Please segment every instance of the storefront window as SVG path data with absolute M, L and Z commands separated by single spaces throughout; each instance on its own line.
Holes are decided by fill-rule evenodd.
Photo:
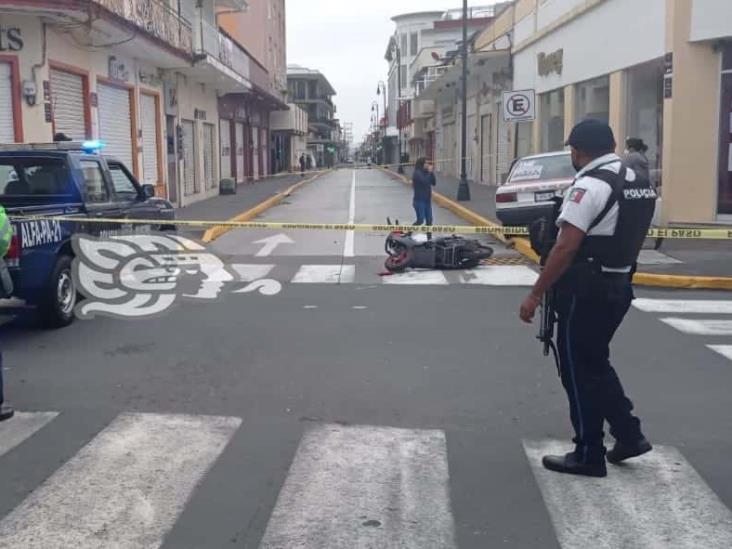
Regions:
M 575 104 L 575 113 L 577 122 L 589 118 L 596 119 L 609 122 L 609 77 L 605 76 L 599 78 L 577 84 L 575 94 L 576 99 Z
M 649 161 L 650 175 L 651 182 L 657 186 L 661 184 L 662 157 L 663 89 L 663 75 L 664 67 L 663 58 L 631 68 L 627 71 L 626 116 L 626 136 L 615 136 L 619 141 L 628 137 L 639 138 L 643 140 L 648 149 L 646 153 Z
M 720 138 L 719 163 L 718 213 L 724 215 L 732 215 L 732 45 L 727 45 L 723 52 L 723 72 L 721 80 Z
M 564 128 L 564 88 L 540 95 L 541 142 L 541 151 L 546 152 L 563 150 L 565 141 Z

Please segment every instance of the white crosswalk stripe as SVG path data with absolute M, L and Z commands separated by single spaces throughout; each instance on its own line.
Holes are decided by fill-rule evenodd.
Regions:
M 675 316 L 658 317 L 661 322 L 687 335 L 712 337 L 717 338 L 725 336 L 732 336 L 732 320 L 721 315 L 732 315 L 732 300 L 698 300 L 676 299 L 655 299 L 639 298 L 633 301 L 634 308 L 644 312 Z M 722 356 L 732 361 L 732 345 L 716 344 L 708 344 L 707 347 Z M 706 315 L 719 315 L 712 317 Z M 700 319 L 699 315 L 705 315 Z
M 619 467 L 612 467 L 607 478 L 593 479 L 563 475 L 547 471 L 541 466 L 541 457 L 546 454 L 564 454 L 572 443 L 557 441 L 524 441 L 525 450 L 547 506 L 560 544 L 563 549 L 583 549 L 652 548 L 675 549 L 732 547 L 732 514 L 679 452 L 673 448 L 656 446 L 652 452 L 632 463 Z
M 732 361 L 732 345 L 707 345 L 707 347 L 718 353 L 728 359 Z
M 431 270 L 413 270 L 400 273 L 396 273 L 392 275 L 383 277 L 383 283 L 387 285 L 448 285 L 449 283 L 443 272 Z
M 124 548 L 159 548 L 178 521 L 185 506 L 238 429 L 241 419 L 230 417 L 122 413 L 0 521 L 0 549 Z M 358 425 L 318 424 L 303 433 L 261 540 L 260 549 L 288 549 L 376 547 L 414 549 L 455 549 L 457 524 L 450 500 L 450 474 L 445 431 L 433 429 L 411 429 Z M 562 549 L 732 548 L 732 513 L 676 448 L 655 445 L 654 451 L 621 467 L 610 466 L 608 478 L 592 479 L 562 475 L 544 470 L 539 462 L 544 454 L 562 453 L 572 446 L 569 442 L 551 441 L 523 441 L 524 449 Z M 0 427 L 0 458 L 44 429 L 54 429 L 56 412 L 21 413 Z M 521 505 L 507 493 L 488 491 L 484 497 L 513 502 L 519 515 Z
M 166 533 L 171 529 L 196 485 L 223 450 L 241 422 L 239 418 L 146 414 L 122 414 L 0 522 L 0 548 L 14 549 L 87 548 L 122 548 L 159 547 Z
M 714 300 L 672 300 L 652 299 L 636 298 L 633 303 L 634 307 L 644 312 L 672 314 L 732 314 L 732 301 Z
M 532 286 L 536 281 L 538 277 L 538 273 L 529 267 L 523 266 L 516 266 L 501 265 L 497 266 L 481 266 L 471 270 L 463 271 L 461 278 L 462 282 L 468 284 L 474 284 L 492 286 Z
M 539 274 L 531 267 L 514 265 L 487 265 L 468 270 L 452 270 L 448 271 L 419 269 L 379 277 L 379 264 L 374 266 L 346 264 L 304 264 L 295 266 L 268 264 L 234 264 L 229 266 L 237 275 L 237 282 L 252 282 L 259 279 L 270 278 L 294 284 L 373 284 L 413 286 L 436 285 L 442 286 L 477 285 L 503 287 L 525 287 L 533 285 Z
M 17 412 L 11 421 L 0 423 L 0 457 L 29 438 L 53 420 L 58 414 L 55 412 Z
M 732 320 L 702 319 L 691 319 L 671 317 L 661 318 L 661 321 L 686 334 L 714 336 L 723 336 L 732 335 Z
M 449 499 L 446 438 L 442 431 L 417 430 L 356 426 L 323 425 L 305 433 L 260 545 L 260 549 L 325 547 L 339 549 L 361 547 L 417 549 L 449 549 L 455 547 L 454 528 Z
M 355 276 L 355 265 L 303 265 L 298 271 L 291 282 L 294 284 L 342 284 L 353 283 Z

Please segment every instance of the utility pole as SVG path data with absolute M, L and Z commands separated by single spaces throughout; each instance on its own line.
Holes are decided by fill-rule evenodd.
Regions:
M 372 115 L 375 109 L 376 117 L 376 121 L 374 137 L 374 163 L 379 164 L 378 160 L 377 149 L 377 143 L 379 138 L 380 128 L 380 120 L 379 105 L 378 101 L 372 101 Z
M 385 119 L 387 119 L 385 126 L 385 137 L 386 135 L 386 128 L 388 127 L 387 110 L 387 86 L 383 81 L 379 81 L 377 85 L 377 95 L 383 95 L 383 114 Z M 382 149 L 381 154 L 381 160 L 377 163 L 381 164 L 385 164 L 385 158 L 383 158 L 385 154 L 385 150 Z M 385 138 L 381 140 L 382 146 L 385 142 Z M 377 155 L 377 161 L 379 156 Z
M 461 120 L 462 124 L 461 131 L 461 170 L 460 179 L 457 196 L 457 201 L 471 201 L 471 196 L 467 178 L 467 108 L 468 63 L 468 0 L 463 0 L 463 33 L 462 56 L 462 115 Z
M 398 140 L 398 166 L 397 171 L 400 175 L 404 173 L 404 168 L 402 164 L 402 130 L 400 126 L 401 116 L 401 94 L 402 90 L 401 73 L 401 50 L 398 42 L 399 38 L 397 33 L 395 41 L 397 60 L 397 85 L 398 89 L 397 94 L 397 118 Z

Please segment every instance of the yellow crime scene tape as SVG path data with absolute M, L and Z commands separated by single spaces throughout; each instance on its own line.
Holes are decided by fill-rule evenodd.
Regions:
M 183 220 L 91 218 L 71 216 L 11 216 L 11 221 L 19 222 L 40 221 L 74 222 L 90 224 L 145 225 L 168 225 L 210 228 L 221 227 L 236 229 L 263 230 L 312 230 L 335 231 L 374 232 L 380 233 L 393 231 L 453 234 L 497 234 L 528 235 L 528 229 L 520 227 L 463 226 L 451 225 L 420 226 L 404 225 L 372 224 L 328 224 L 285 222 L 258 222 Z
M 368 233 L 376 232 L 381 233 L 395 231 L 446 234 L 488 235 L 526 236 L 530 233 L 526 227 L 483 226 L 473 225 L 442 225 L 426 226 L 371 224 L 276 222 L 236 221 L 138 219 L 92 218 L 73 216 L 10 216 L 12 222 L 41 221 L 74 222 L 89 224 L 144 225 L 168 225 L 209 228 L 220 227 L 244 230 L 287 230 L 350 231 Z M 715 228 L 653 228 L 647 234 L 648 238 L 680 239 L 685 240 L 732 240 L 732 229 Z

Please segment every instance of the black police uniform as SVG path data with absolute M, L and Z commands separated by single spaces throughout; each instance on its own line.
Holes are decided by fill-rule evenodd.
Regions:
M 608 456 L 609 461 L 616 462 L 648 451 L 651 447 L 641 432 L 640 421 L 632 414 L 633 404 L 627 396 L 609 358 L 609 344 L 629 309 L 634 296 L 631 283 L 636 262 L 653 216 L 657 195 L 650 182 L 624 167 L 617 155 L 611 154 L 597 160 L 582 171 L 567 195 L 558 224 L 575 220 L 565 212 L 585 200 L 590 201 L 584 212 L 597 211 L 598 201 L 608 195 L 604 206 L 588 227 L 579 227 L 587 234 L 573 265 L 553 288 L 558 318 L 558 343 L 561 378 L 569 400 L 571 420 L 575 431 L 575 451 L 565 456 L 548 456 L 543 459 L 545 467 L 558 471 L 602 476 L 606 475 L 603 424 L 608 421 L 611 433 L 618 442 Z M 577 213 L 578 225 L 588 224 Z

